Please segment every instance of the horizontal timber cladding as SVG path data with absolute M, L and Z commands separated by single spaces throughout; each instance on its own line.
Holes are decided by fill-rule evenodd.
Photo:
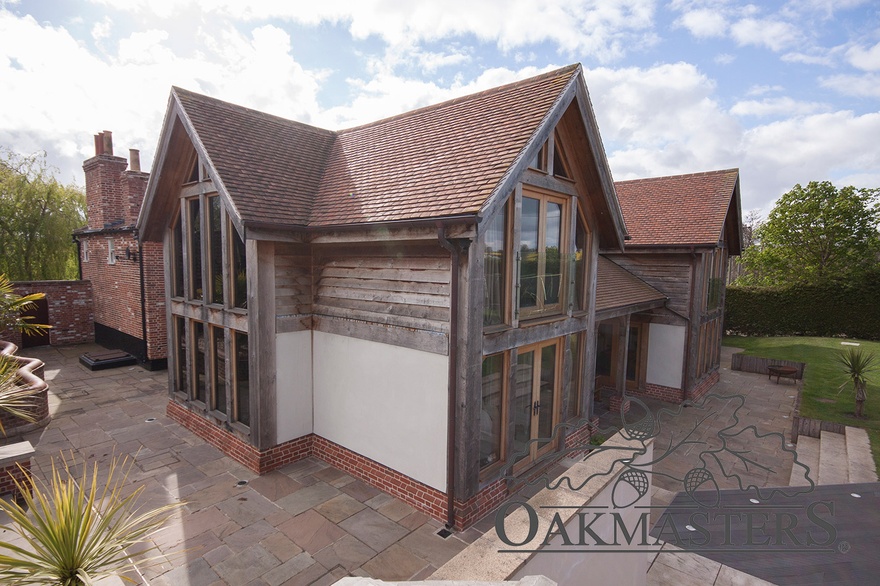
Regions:
M 312 259 L 310 247 L 306 245 L 275 242 L 275 311 L 277 317 L 309 315 L 312 311 L 313 278 L 312 273 Z
M 648 283 L 663 293 L 669 298 L 666 307 L 684 316 L 690 316 L 691 274 L 691 259 L 689 254 L 676 255 L 672 254 L 646 254 L 607 255 L 610 259 Z
M 393 246 L 327 246 L 314 249 L 314 299 L 312 307 L 316 329 L 443 354 L 448 352 L 446 339 L 449 331 L 451 264 L 448 254 L 436 244 L 407 243 Z

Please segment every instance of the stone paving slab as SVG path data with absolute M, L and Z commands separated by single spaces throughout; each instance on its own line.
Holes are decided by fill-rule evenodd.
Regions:
M 115 454 L 135 458 L 126 491 L 143 486 L 142 502 L 155 506 L 180 500 L 186 503 L 151 541 L 157 562 L 129 576 L 136 583 L 158 586 L 329 585 L 346 576 L 389 576 L 406 581 L 434 569 L 429 562 L 465 548 L 468 543 L 455 535 L 443 540 L 435 534 L 440 525 L 408 505 L 316 459 L 309 458 L 258 477 L 164 415 L 167 404 L 167 371 L 149 372 L 137 366 L 93 372 L 78 364 L 78 355 L 101 348 L 92 344 L 72 347 L 27 349 L 27 354 L 45 361 L 52 421 L 47 427 L 25 436 L 36 447 L 31 467 L 37 476 L 46 479 L 52 460 L 63 450 L 104 469 Z M 102 580 L 101 586 L 117 586 L 121 579 Z M 440 548 L 430 540 L 431 536 L 444 543 Z M 403 538 L 415 535 L 402 546 Z M 6 532 L 0 538 L 10 540 Z

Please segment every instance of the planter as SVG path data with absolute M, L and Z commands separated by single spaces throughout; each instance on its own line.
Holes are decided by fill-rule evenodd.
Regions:
M 29 409 L 35 419 L 33 423 L 4 412 L 0 413 L 0 419 L 7 438 L 15 437 L 45 426 L 49 423 L 50 419 L 48 401 L 48 386 L 42 377 L 43 362 L 41 360 L 14 355 L 18 348 L 15 344 L 0 340 L 0 354 L 8 356 L 19 365 L 17 372 L 20 380 L 23 384 L 35 392 L 33 396 L 34 405 Z

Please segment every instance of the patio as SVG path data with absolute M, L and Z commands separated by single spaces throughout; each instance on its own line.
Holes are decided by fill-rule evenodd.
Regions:
M 29 348 L 27 354 L 45 361 L 45 376 L 50 385 L 51 424 L 27 437 L 37 449 L 32 465 L 37 475 L 46 478 L 51 458 L 72 450 L 81 461 L 105 463 L 116 453 L 136 457 L 131 479 L 133 484 L 146 487 L 141 503 L 154 506 L 179 500 L 187 503 L 154 539 L 162 562 L 144 569 L 143 576 L 130 575 L 136 582 L 172 586 L 220 585 L 327 585 L 349 575 L 392 580 L 424 579 L 481 534 L 475 528 L 444 539 L 436 534 L 442 525 L 400 501 L 315 459 L 302 460 L 260 478 L 164 415 L 167 398 L 167 371 L 149 372 L 137 366 L 92 372 L 77 363 L 80 354 L 101 349 L 95 345 Z

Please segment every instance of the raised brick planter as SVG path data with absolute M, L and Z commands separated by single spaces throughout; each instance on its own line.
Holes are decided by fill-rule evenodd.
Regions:
M 42 379 L 43 362 L 37 359 L 18 356 L 14 353 L 18 350 L 17 345 L 0 340 L 0 354 L 9 356 L 19 364 L 18 373 L 20 382 L 34 391 L 32 406 L 28 409 L 35 421 L 31 422 L 1 411 L 0 418 L 6 437 L 14 437 L 44 426 L 48 424 L 50 420 L 48 401 L 48 384 Z
M 0 496 L 11 496 L 17 500 L 21 495 L 17 486 L 30 487 L 30 471 L 31 457 L 34 453 L 34 447 L 27 441 L 0 446 Z

